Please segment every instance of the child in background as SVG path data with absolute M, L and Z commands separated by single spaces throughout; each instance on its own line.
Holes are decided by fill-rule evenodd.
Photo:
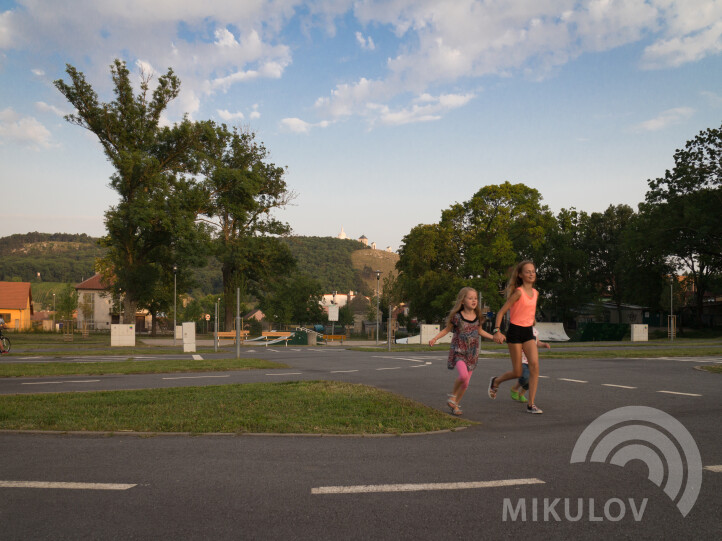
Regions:
M 445 328 L 429 341 L 429 345 L 433 346 L 438 339 L 453 331 L 453 335 L 447 365 L 450 370 L 456 368 L 458 375 L 451 394 L 448 395 L 447 406 L 451 409 L 452 415 L 463 415 L 459 404 L 468 387 L 471 375 L 478 361 L 480 335 L 492 341 L 494 337 L 482 329 L 483 318 L 479 304 L 476 290 L 470 287 L 464 287 L 459 292 L 454 306 L 450 311 Z
M 511 389 L 511 399 L 524 403 L 528 403 L 528 399 L 526 398 L 525 393 L 529 388 L 529 374 L 528 359 L 522 350 L 522 374 L 519 378 L 517 384 L 513 385 Z M 536 342 L 537 348 L 545 348 L 550 349 L 550 344 L 543 342 L 538 339 L 539 334 L 536 328 L 533 328 L 533 334 Z

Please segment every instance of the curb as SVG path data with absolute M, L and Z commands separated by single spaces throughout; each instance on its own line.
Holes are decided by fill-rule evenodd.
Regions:
M 426 432 L 404 433 L 396 434 L 392 433 L 376 434 L 324 434 L 302 433 L 248 433 L 244 432 L 230 433 L 203 433 L 181 432 L 149 432 L 127 431 L 61 431 L 39 430 L 0 430 L 0 434 L 52 435 L 107 437 L 125 436 L 144 437 L 296 437 L 319 438 L 378 438 L 401 437 L 413 437 L 446 434 L 462 431 L 470 427 L 459 427 L 457 428 Z

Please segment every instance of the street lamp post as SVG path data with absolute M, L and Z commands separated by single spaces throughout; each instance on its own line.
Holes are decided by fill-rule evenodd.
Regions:
M 379 323 L 380 303 L 380 294 L 379 290 L 380 284 L 380 276 L 382 271 L 376 269 L 377 283 L 377 299 L 376 322 L 376 345 L 380 344 L 379 343 L 379 329 L 380 321 Z
M 173 266 L 174 278 L 174 308 L 173 341 L 173 345 L 176 346 L 176 321 L 177 299 L 176 289 L 177 287 L 177 279 L 176 275 L 177 271 L 177 266 L 175 265 Z
M 56 295 L 57 294 L 53 293 L 53 332 L 55 332 L 56 306 Z

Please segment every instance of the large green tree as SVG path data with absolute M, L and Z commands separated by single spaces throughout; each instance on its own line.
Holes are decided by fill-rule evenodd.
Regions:
M 538 258 L 539 289 L 545 292 L 548 299 L 547 311 L 568 326 L 573 319 L 577 308 L 593 300 L 595 292 L 591 286 L 589 278 L 589 254 L 584 243 L 584 235 L 589 216 L 573 209 L 563 209 L 557 214 L 554 224 L 548 231 L 543 256 Z
M 285 169 L 267 161 L 268 152 L 264 145 L 257 141 L 253 132 L 236 128 L 228 129 L 226 125 L 209 124 L 204 135 L 202 170 L 205 177 L 204 184 L 207 196 L 207 203 L 204 213 L 214 228 L 212 250 L 221 267 L 223 280 L 225 323 L 226 330 L 232 330 L 236 301 L 236 290 L 240 289 L 243 303 L 248 292 L 260 293 L 264 288 L 263 281 L 288 273 L 295 264 L 287 245 L 281 242 L 279 236 L 289 234 L 290 227 L 274 217 L 273 211 L 284 207 L 295 195 L 286 188 Z
M 77 110 L 65 119 L 90 131 L 97 137 L 115 171 L 110 183 L 120 200 L 105 213 L 106 236 L 100 241 L 107 249 L 102 265 L 104 273 L 110 278 L 116 293 L 122 290 L 125 307 L 125 323 L 132 323 L 138 306 L 150 307 L 159 297 L 159 286 L 167 292 L 172 286 L 168 281 L 173 265 L 177 266 L 176 276 L 182 286 L 190 275 L 185 265 L 179 265 L 183 248 L 203 246 L 193 240 L 202 237 L 202 231 L 194 224 L 197 213 L 203 205 L 203 193 L 187 175 L 196 171 L 195 154 L 199 144 L 202 126 L 185 118 L 172 126 L 161 126 L 161 114 L 180 91 L 180 82 L 171 69 L 158 78 L 156 88 L 150 92 L 151 77 L 141 74 L 140 93 L 134 93 L 129 71 L 124 62 L 116 59 L 110 68 L 114 86 L 115 99 L 108 103 L 100 102 L 97 94 L 80 71 L 68 64 L 66 71 L 71 81 L 55 80 L 55 86 Z M 172 306 L 165 293 L 166 305 Z
M 648 240 L 669 256 L 680 273 L 688 275 L 695 282 L 694 311 L 697 324 L 702 324 L 703 303 L 704 295 L 712 285 L 718 283 L 722 270 L 722 162 L 722 127 L 703 130 L 674 153 L 674 167 L 662 177 L 648 181 L 649 187 L 642 210 L 648 216 L 649 230 Z
M 506 182 L 500 185 L 492 185 L 481 188 L 469 201 L 458 203 L 443 211 L 439 224 L 417 226 L 403 239 L 400 251 L 398 288 L 401 296 L 409 301 L 411 313 L 427 321 L 440 321 L 451 307 L 459 288 L 466 284 L 480 290 L 484 303 L 496 311 L 503 303 L 502 290 L 506 280 L 509 267 L 521 259 L 532 258 L 541 253 L 547 232 L 553 225 L 554 217 L 543 203 L 539 192 L 524 185 Z

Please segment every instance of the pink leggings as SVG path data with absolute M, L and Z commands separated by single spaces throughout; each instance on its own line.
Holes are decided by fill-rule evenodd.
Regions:
M 459 375 L 457 381 L 461 382 L 462 388 L 464 389 L 468 388 L 472 372 L 468 370 L 466 363 L 462 360 L 458 360 L 455 365 L 457 371 Z

